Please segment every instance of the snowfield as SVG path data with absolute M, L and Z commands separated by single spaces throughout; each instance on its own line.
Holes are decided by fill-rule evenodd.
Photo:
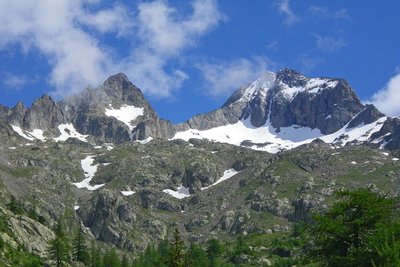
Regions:
M 251 125 L 250 118 L 239 121 L 236 123 L 201 131 L 193 129 L 176 133 L 172 139 L 181 139 L 187 141 L 192 138 L 202 139 L 242 146 L 244 141 L 254 144 L 250 148 L 258 150 L 266 151 L 270 153 L 276 153 L 283 150 L 289 150 L 304 144 L 309 143 L 318 138 L 327 143 L 339 144 L 343 146 L 350 142 L 357 140 L 361 142 L 369 139 L 373 133 L 378 132 L 388 117 L 384 117 L 373 123 L 352 128 L 347 127 L 350 122 L 341 129 L 334 133 L 327 135 L 323 135 L 319 129 L 313 129 L 296 125 L 289 127 L 281 127 L 279 132 L 273 127 L 268 119 L 265 125 L 257 128 Z
M 288 98 L 293 99 L 299 92 L 303 92 L 307 91 L 307 92 L 312 94 L 316 94 L 326 89 L 333 88 L 338 85 L 338 81 L 333 80 L 329 79 L 315 78 L 311 78 L 304 87 L 290 87 L 287 85 L 283 83 L 279 83 L 282 89 L 282 94 Z
M 186 198 L 191 196 L 189 190 L 189 188 L 185 187 L 182 184 L 181 186 L 177 188 L 177 191 L 169 189 L 166 189 L 162 190 L 163 192 L 168 194 L 175 198 L 180 199 Z
M 130 196 L 136 193 L 134 192 L 136 191 L 121 191 L 121 194 L 125 196 Z
M 224 173 L 222 177 L 221 177 L 215 182 L 211 185 L 207 187 L 202 187 L 201 190 L 205 190 L 222 182 L 227 180 L 235 175 L 239 173 L 239 172 L 234 169 L 229 169 L 225 171 L 224 172 Z
M 111 117 L 113 117 L 127 125 L 130 131 L 132 131 L 135 126 L 133 125 L 132 125 L 131 121 L 144 114 L 144 109 L 142 108 L 138 108 L 134 106 L 126 105 L 121 106 L 119 109 L 114 109 L 110 103 L 109 108 L 105 108 L 105 115 Z
M 44 136 L 44 134 L 43 130 L 37 129 L 32 130 L 34 131 L 28 131 L 21 129 L 21 127 L 13 125 L 11 125 L 12 128 L 17 134 L 26 139 L 32 141 L 36 139 L 43 141 L 47 140 L 46 139 Z
M 83 181 L 75 183 L 71 183 L 74 185 L 78 188 L 86 188 L 86 189 L 91 191 L 96 190 L 100 188 L 106 184 L 93 185 L 95 186 L 90 185 L 90 182 L 93 178 L 94 177 L 98 167 L 98 163 L 97 165 L 93 165 L 94 160 L 94 156 L 87 156 L 85 159 L 81 160 L 81 166 L 84 171 L 84 174 L 85 178 Z
M 143 140 L 137 140 L 134 142 L 137 142 L 144 145 L 152 141 L 154 139 L 150 136 L 145 139 Z
M 65 141 L 69 138 L 76 138 L 84 142 L 87 142 L 87 139 L 88 135 L 83 135 L 78 132 L 71 123 L 67 124 L 62 124 L 58 126 L 58 128 L 61 134 L 57 137 L 53 139 L 57 142 L 60 141 Z

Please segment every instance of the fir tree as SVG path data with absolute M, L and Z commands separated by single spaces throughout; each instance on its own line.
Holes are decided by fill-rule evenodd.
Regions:
M 128 267 L 130 266 L 129 261 L 126 255 L 124 253 L 123 259 L 122 257 L 121 267 Z
M 190 246 L 188 253 L 187 253 L 185 266 L 197 267 L 201 267 L 209 265 L 208 264 L 207 254 L 203 248 L 197 244 L 192 243 Z
M 175 229 L 173 236 L 173 241 L 171 244 L 171 261 L 170 266 L 179 267 L 184 266 L 185 253 L 184 248 L 184 243 L 181 239 L 178 229 Z
M 50 241 L 50 246 L 48 250 L 49 256 L 50 259 L 54 261 L 57 267 L 63 266 L 63 264 L 69 261 L 69 256 L 71 248 L 70 245 L 69 241 L 66 234 L 65 233 L 63 224 L 61 219 L 60 218 L 55 229 L 55 237 L 54 239 Z
M 210 239 L 207 243 L 207 254 L 209 261 L 209 266 L 213 267 L 215 266 L 219 266 L 220 260 L 219 258 L 220 256 L 223 252 L 223 248 L 220 242 L 216 239 Z
M 101 267 L 103 266 L 101 256 L 100 257 L 101 253 L 100 248 L 95 245 L 95 241 L 92 241 L 91 246 L 91 261 L 90 266 L 93 267 Z
M 120 259 L 119 258 L 115 250 L 116 249 L 112 249 L 108 251 L 107 252 L 103 258 L 103 265 L 107 267 L 120 267 L 121 265 Z
M 90 256 L 85 241 L 82 229 L 80 225 L 79 226 L 76 232 L 76 235 L 73 241 L 73 255 L 75 260 L 84 263 L 85 265 L 89 264 L 90 260 Z

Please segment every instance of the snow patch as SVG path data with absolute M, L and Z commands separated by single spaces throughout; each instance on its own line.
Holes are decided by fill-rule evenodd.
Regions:
M 105 115 L 111 117 L 113 117 L 127 125 L 130 131 L 132 131 L 135 126 L 130 123 L 134 120 L 139 116 L 141 116 L 145 113 L 143 108 L 139 108 L 134 106 L 126 105 L 121 106 L 119 109 L 114 109 L 110 104 L 110 108 L 106 108 L 105 111 Z
M 69 124 L 61 124 L 58 126 L 59 132 L 60 130 L 61 135 L 53 139 L 57 142 L 60 141 L 65 141 L 69 138 L 76 138 L 84 142 L 87 142 L 87 139 L 88 135 L 83 135 L 78 132 L 71 123 L 67 123 Z
M 81 206 L 74 206 L 74 210 L 77 211 L 80 207 Z
M 11 150 L 15 150 L 17 148 L 15 147 L 7 147 Z
M 399 161 L 399 158 L 394 158 L 391 160 L 395 161 Z
M 385 156 L 389 156 L 389 153 L 385 152 L 380 153 Z
M 251 83 L 249 87 L 245 89 L 245 91 L 243 95 L 240 99 L 240 101 L 244 101 L 245 102 L 249 101 L 255 97 L 259 95 L 263 96 L 264 99 L 267 91 L 274 86 L 274 83 L 276 79 L 276 77 L 275 73 L 271 72 L 266 72 L 264 75 L 252 83 Z
M 43 141 L 47 140 L 46 139 L 44 136 L 44 134 L 43 130 L 38 129 L 34 129 L 32 132 L 21 129 L 21 127 L 13 125 L 11 125 L 12 129 L 18 134 L 22 137 L 28 140 L 32 141 L 36 139 Z
M 215 182 L 211 185 L 207 187 L 202 187 L 201 190 L 205 190 L 222 182 L 227 180 L 235 175 L 239 173 L 239 172 L 234 169 L 229 169 L 225 171 L 224 172 L 224 173 L 222 177 L 221 177 Z
M 44 134 L 43 130 L 37 129 L 35 129 L 31 132 L 26 132 L 29 134 L 33 136 L 33 137 L 42 141 L 44 141 L 47 139 L 44 136 Z
M 357 165 L 357 162 L 356 161 L 352 161 L 351 164 L 353 165 Z
M 136 193 L 134 192 L 136 191 L 121 191 L 121 194 L 125 196 L 130 196 Z
M 100 188 L 106 184 L 93 185 L 95 186 L 90 185 L 90 182 L 93 178 L 98 168 L 99 164 L 95 165 L 92 165 L 94 161 L 94 156 L 87 156 L 85 159 L 81 160 L 81 166 L 84 171 L 84 174 L 85 178 L 83 181 L 75 183 L 71 183 L 74 185 L 78 188 L 86 188 L 86 189 L 91 191 L 96 190 Z
M 150 136 L 145 139 L 143 140 L 136 140 L 136 142 L 137 142 L 144 145 L 148 143 L 154 139 Z
M 292 99 L 300 92 L 307 92 L 312 94 L 316 94 L 322 92 L 323 90 L 335 87 L 338 83 L 339 82 L 334 80 L 328 79 L 317 78 L 313 78 L 308 80 L 305 86 L 300 86 L 296 87 L 296 86 L 291 87 L 284 83 L 280 82 L 279 84 L 282 90 L 281 91 L 284 96 L 290 99 Z
M 189 190 L 189 188 L 182 185 L 181 186 L 177 188 L 177 191 L 169 189 L 166 189 L 162 190 L 163 192 L 168 194 L 175 198 L 180 199 L 186 198 L 191 196 Z

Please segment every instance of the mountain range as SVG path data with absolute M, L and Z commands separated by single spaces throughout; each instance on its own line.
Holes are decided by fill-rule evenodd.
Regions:
M 250 84 L 237 89 L 220 108 L 205 114 L 197 115 L 185 122 L 176 125 L 159 117 L 138 88 L 130 82 L 124 74 L 118 74 L 110 77 L 98 88 L 89 88 L 78 94 L 56 102 L 48 95 L 44 95 L 33 103 L 31 107 L 25 107 L 21 101 L 11 108 L 0 105 L 0 118 L 11 125 L 14 130 L 29 140 L 40 139 L 64 140 L 69 137 L 87 136 L 81 139 L 93 144 L 114 143 L 118 144 L 128 141 L 141 141 L 159 138 L 164 140 L 197 138 L 232 144 L 275 153 L 309 143 L 317 138 L 334 145 L 344 145 L 349 142 L 366 142 L 393 150 L 399 148 L 399 119 L 387 117 L 370 104 L 363 105 L 350 86 L 344 79 L 324 78 L 309 78 L 293 70 L 283 69 L 276 73 L 269 72 Z
M 48 95 L 43 96 L 27 108 L 21 101 L 11 108 L 0 105 L 0 218 L 7 218 L 9 231 L 0 232 L 0 237 L 13 249 L 33 253 L 48 263 L 48 245 L 55 235 L 54 227 L 61 217 L 66 221 L 68 232 L 72 234 L 75 226 L 83 227 L 86 240 L 96 243 L 105 251 L 112 247 L 133 257 L 150 245 L 171 238 L 174 229 L 178 229 L 185 242 L 203 243 L 214 237 L 230 245 L 238 236 L 254 237 L 253 249 L 259 251 L 269 250 L 269 259 L 246 255 L 245 263 L 251 266 L 260 266 L 267 262 L 278 262 L 282 255 L 259 243 L 259 238 L 280 237 L 291 229 L 296 222 L 309 219 L 310 211 L 327 209 L 335 191 L 345 188 L 368 187 L 375 191 L 396 196 L 400 195 L 400 118 L 387 116 L 371 105 L 362 103 L 346 80 L 334 78 L 309 78 L 291 69 L 282 69 L 276 73 L 268 72 L 258 79 L 237 89 L 221 107 L 178 124 L 160 118 L 139 89 L 123 73 L 110 76 L 101 86 L 87 89 L 56 102 Z M 0 265 L 12 266 L 6 257 L 0 257 Z M 21 209 L 15 210 L 15 200 L 19 203 Z

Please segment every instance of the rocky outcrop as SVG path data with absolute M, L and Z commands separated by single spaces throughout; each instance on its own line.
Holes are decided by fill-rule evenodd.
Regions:
M 374 133 L 371 137 L 372 143 L 374 143 L 378 144 L 383 148 L 385 148 L 389 150 L 396 150 L 400 149 L 400 120 L 399 116 L 394 118 L 387 118 L 379 132 Z
M 199 192 L 202 187 L 206 187 L 214 183 L 220 177 L 222 173 L 218 166 L 213 162 L 207 161 L 195 161 L 189 164 L 186 169 L 182 179 L 184 187 L 189 187 L 189 191 L 192 193 Z
M 43 95 L 41 98 L 36 100 L 33 104 L 27 111 L 23 119 L 22 124 L 23 128 L 33 130 L 33 129 L 50 130 L 55 129 L 59 125 L 66 122 L 66 116 L 61 108 L 51 97 L 47 95 Z
M 24 247 L 28 252 L 33 253 L 41 257 L 45 258 L 47 255 L 48 245 L 50 240 L 54 239 L 55 235 L 51 229 L 40 223 L 24 215 L 14 215 L 0 207 L 0 216 L 7 215 L 8 218 L 7 223 L 12 234 L 10 237 L 8 233 L 1 233 L 3 240 L 7 241 L 7 243 L 15 248 Z
M 268 73 L 248 86 L 242 87 L 233 93 L 226 103 L 217 110 L 201 115 L 197 115 L 176 127 L 177 131 L 192 129 L 203 130 L 234 123 L 240 120 L 250 120 L 252 126 L 259 127 L 266 125 L 268 118 L 272 126 L 278 130 L 282 127 L 288 127 L 294 125 L 308 127 L 312 129 L 317 128 L 324 134 L 330 134 L 339 130 L 358 114 L 357 119 L 354 119 L 351 125 L 353 127 L 363 124 L 367 124 L 375 121 L 384 115 L 370 105 L 364 106 L 346 81 L 342 79 L 320 78 L 308 78 L 294 70 L 284 69 L 275 74 Z

